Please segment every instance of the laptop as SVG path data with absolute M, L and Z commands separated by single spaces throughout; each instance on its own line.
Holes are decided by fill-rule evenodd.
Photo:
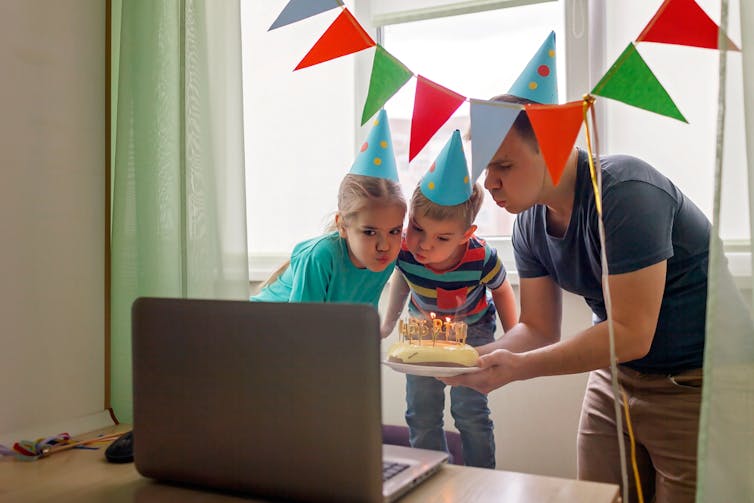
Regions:
M 448 458 L 447 453 L 381 444 L 381 388 L 379 314 L 367 305 L 268 303 L 242 301 L 148 298 L 138 298 L 132 306 L 134 425 L 134 459 L 137 470 L 145 477 L 267 497 L 306 501 L 349 501 L 378 502 L 393 501 L 437 471 Z M 390 477 L 383 482 L 383 468 Z

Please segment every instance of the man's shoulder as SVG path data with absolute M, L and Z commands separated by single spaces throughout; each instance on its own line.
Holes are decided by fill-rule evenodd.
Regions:
M 624 189 L 633 185 L 638 185 L 631 182 L 640 182 L 640 185 L 646 185 L 656 187 L 670 194 L 675 196 L 678 191 L 674 184 L 664 175 L 653 166 L 644 160 L 634 156 L 625 154 L 613 154 L 600 158 L 603 171 L 603 194 L 607 195 L 612 189 L 619 188 Z

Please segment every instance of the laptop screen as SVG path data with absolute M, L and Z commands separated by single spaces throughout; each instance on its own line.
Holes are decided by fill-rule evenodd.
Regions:
M 260 303 L 237 301 L 149 298 L 136 299 L 132 310 L 134 410 L 134 456 L 137 470 L 147 477 L 292 499 L 382 501 L 381 470 L 382 466 L 379 317 L 373 308 L 367 305 Z

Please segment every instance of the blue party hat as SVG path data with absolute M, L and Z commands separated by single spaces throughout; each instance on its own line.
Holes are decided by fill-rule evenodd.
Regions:
M 394 181 L 399 182 L 397 169 L 387 115 L 383 108 L 374 120 L 372 128 L 360 150 L 350 170 L 352 174 L 383 178 Z
M 542 104 L 558 104 L 558 97 L 555 44 L 555 32 L 552 31 L 507 93 Z
M 454 206 L 462 203 L 469 199 L 472 193 L 472 188 L 459 130 L 455 130 L 435 161 L 421 180 L 420 184 L 421 192 L 431 201 L 442 206 Z

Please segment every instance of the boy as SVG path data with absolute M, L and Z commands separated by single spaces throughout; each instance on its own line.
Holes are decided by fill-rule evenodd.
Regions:
M 504 268 L 495 250 L 473 234 L 477 227 L 473 223 L 483 200 L 483 191 L 478 184 L 471 186 L 459 131 L 456 130 L 413 194 L 409 215 L 410 220 L 397 262 L 398 271 L 393 276 L 386 315 L 382 328 L 383 338 L 391 333 L 410 291 L 409 311 L 412 317 L 430 318 L 433 314 L 439 318 L 466 322 L 468 326 L 468 345 L 477 346 L 494 341 L 496 310 L 505 331 L 517 322 L 515 298 Z M 493 428 L 485 394 L 463 387 L 451 387 L 451 414 L 462 437 L 465 465 L 495 468 L 495 452 Z M 434 378 L 407 375 L 407 404 L 406 419 L 409 427 L 411 446 L 448 451 L 443 430 L 444 396 L 445 384 Z

